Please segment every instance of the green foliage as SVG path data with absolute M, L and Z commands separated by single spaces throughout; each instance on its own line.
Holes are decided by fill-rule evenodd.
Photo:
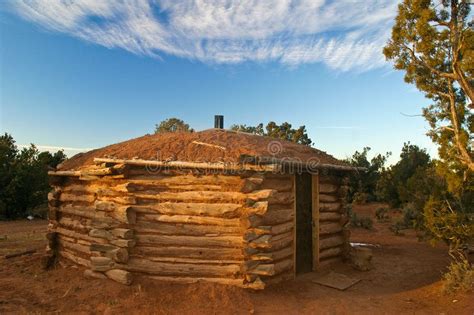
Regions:
M 365 204 L 369 201 L 372 201 L 372 196 L 367 193 L 363 192 L 355 192 L 352 198 L 352 203 L 360 205 Z
M 358 216 L 353 210 L 351 205 L 346 205 L 345 210 L 347 214 L 349 217 L 349 221 L 351 226 L 354 227 L 362 228 L 370 230 L 373 226 L 373 222 L 371 218 L 366 216 Z
M 380 222 L 384 222 L 390 219 L 388 213 L 389 209 L 384 207 L 379 207 L 381 208 L 377 208 L 375 214 L 376 219 Z
M 420 149 L 419 147 L 408 142 L 404 144 L 400 156 L 400 160 L 390 168 L 386 170 L 381 174 L 380 179 L 376 184 L 376 194 L 379 199 L 387 202 L 393 207 L 398 207 L 403 204 L 408 202 L 412 202 L 414 197 L 415 192 L 412 190 L 419 190 L 420 187 L 414 185 L 416 184 L 420 184 L 424 178 L 425 171 L 430 165 L 430 157 L 424 149 Z M 431 189 L 429 186 L 422 186 L 422 188 Z
M 431 163 L 425 167 L 419 165 L 413 175 L 408 178 L 403 178 L 395 185 L 398 180 L 394 173 L 387 174 L 387 178 L 381 182 L 379 192 L 392 203 L 413 202 L 417 219 L 422 208 L 423 215 L 421 228 L 432 241 L 442 240 L 449 244 L 450 254 L 455 261 L 447 275 L 455 285 L 464 281 L 460 275 L 468 274 L 461 264 L 465 259 L 461 248 L 473 234 L 474 225 L 472 221 L 474 198 L 473 180 L 474 164 L 473 142 L 474 144 L 474 114 L 469 108 L 468 99 L 474 102 L 474 33 L 472 16 L 470 12 L 470 1 L 466 0 L 404 0 L 399 7 L 391 38 L 384 49 L 385 58 L 393 61 L 396 69 L 405 70 L 405 82 L 415 84 L 433 103 L 422 111 L 431 128 L 428 134 L 437 145 L 440 161 Z
M 189 124 L 186 124 L 183 120 L 176 118 L 168 118 L 155 126 L 155 134 L 159 133 L 172 132 L 194 132 L 194 129 L 190 128 Z
M 466 260 L 452 262 L 448 268 L 448 272 L 443 275 L 443 291 L 446 293 L 452 293 L 458 291 L 463 291 L 468 292 L 474 290 L 474 269 L 472 265 Z
M 292 128 L 292 124 L 285 122 L 280 125 L 276 124 L 275 122 L 271 121 L 264 127 L 263 123 L 261 123 L 256 126 L 238 125 L 232 125 L 231 130 L 255 134 L 293 142 L 300 144 L 311 146 L 313 143 L 309 137 L 307 133 L 306 128 L 304 125 L 296 129 Z
M 423 213 L 419 211 L 414 209 L 412 205 L 408 204 L 403 208 L 402 213 L 402 217 L 398 219 L 390 226 L 390 230 L 393 231 L 396 235 L 400 235 L 403 233 L 399 232 L 406 229 L 418 228 L 423 229 Z
M 351 158 L 344 160 L 349 164 L 356 167 L 362 167 L 366 169 L 366 171 L 351 172 L 349 179 L 349 188 L 347 194 L 347 202 L 363 203 L 377 200 L 375 193 L 377 184 L 381 176 L 385 169 L 385 164 L 391 153 L 387 153 L 384 155 L 378 154 L 370 160 L 368 158 L 368 154 L 371 149 L 368 147 L 364 147 L 362 152 L 356 151 Z
M 425 223 L 426 231 L 433 241 L 443 241 L 449 245 L 449 253 L 454 259 L 465 258 L 463 249 L 465 244 L 474 238 L 474 220 L 472 204 L 466 206 L 470 207 L 465 209 L 465 205 L 459 200 L 437 200 L 435 196 L 432 196 L 425 205 L 424 210 Z
M 402 230 L 408 229 L 408 228 L 403 219 L 398 219 L 388 228 L 396 235 L 403 235 Z
M 405 82 L 415 84 L 433 103 L 422 111 L 431 127 L 429 134 L 433 141 L 439 145 L 439 157 L 450 164 L 450 168 L 462 171 L 469 169 L 474 172 L 473 147 L 474 114 L 468 108 L 467 96 L 474 102 L 474 87 L 473 83 L 474 65 L 474 32 L 469 0 L 436 1 L 432 0 L 404 0 L 400 5 L 391 38 L 384 49 L 384 53 L 387 59 L 392 60 L 396 69 L 405 71 Z
M 50 189 L 48 182 L 47 172 L 49 168 L 54 168 L 66 158 L 62 150 L 53 154 L 46 152 L 39 152 L 34 145 L 19 151 L 11 135 L 5 134 L 0 138 L 0 216 L 10 219 L 27 215 L 35 208 L 47 202 L 47 195 Z

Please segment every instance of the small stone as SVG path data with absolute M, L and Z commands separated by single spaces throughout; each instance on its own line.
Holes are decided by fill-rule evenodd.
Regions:
M 358 270 L 363 271 L 367 271 L 373 269 L 372 260 L 373 255 L 371 250 L 372 249 L 364 247 L 356 246 L 351 249 L 350 255 L 350 259 L 353 267 Z

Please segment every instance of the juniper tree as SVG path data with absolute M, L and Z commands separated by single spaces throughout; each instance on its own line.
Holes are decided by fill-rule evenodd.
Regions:
M 473 144 L 474 117 L 471 110 L 473 106 L 474 96 L 473 78 L 474 70 L 474 34 L 472 17 L 468 0 L 444 0 L 440 1 L 426 0 L 404 0 L 399 6 L 396 19 L 391 38 L 384 49 L 384 53 L 387 59 L 393 61 L 396 69 L 405 71 L 405 81 L 416 85 L 433 103 L 423 110 L 423 115 L 428 121 L 431 127 L 429 134 L 433 141 L 439 145 L 439 155 L 450 167 L 460 172 L 467 170 L 474 171 Z
M 155 125 L 155 134 L 159 133 L 170 132 L 194 132 L 194 129 L 193 129 L 186 123 L 182 120 L 177 118 L 169 118 L 165 120 L 160 122 L 159 124 Z
M 257 126 L 237 125 L 232 125 L 230 130 L 245 132 L 259 135 L 266 136 L 278 139 L 290 141 L 300 144 L 311 146 L 313 143 L 309 137 L 307 133 L 306 127 L 303 125 L 296 129 L 292 128 L 292 124 L 285 122 L 280 125 L 272 121 L 271 121 L 264 127 L 263 123 L 258 124 Z

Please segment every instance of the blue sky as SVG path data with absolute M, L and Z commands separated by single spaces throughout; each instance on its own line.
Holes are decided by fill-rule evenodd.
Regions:
M 34 143 L 45 148 L 67 148 L 66 152 L 71 155 L 82 149 L 95 148 L 153 132 L 154 124 L 168 117 L 179 117 L 198 130 L 213 127 L 213 114 L 224 114 L 226 126 L 236 123 L 255 124 L 272 120 L 278 122 L 288 121 L 295 126 L 305 125 L 316 147 L 343 159 L 365 146 L 371 146 L 373 152 L 393 151 L 395 161 L 404 142 L 409 141 L 427 148 L 433 156 L 437 150 L 425 135 L 428 128 L 422 117 L 406 117 L 400 113 L 419 114 L 428 101 L 414 87 L 403 83 L 403 73 L 393 71 L 382 55 L 381 50 L 389 35 L 391 22 L 397 11 L 392 1 L 297 1 L 288 6 L 280 5 L 267 7 L 248 1 L 250 6 L 234 7 L 231 1 L 202 1 L 197 3 L 161 1 L 156 2 L 138 1 L 140 5 L 123 7 L 110 5 L 110 1 L 77 1 L 77 5 L 60 0 L 40 1 L 23 1 L 19 0 L 0 5 L 0 131 L 11 133 L 20 145 Z M 337 9 L 340 4 L 357 5 L 348 13 Z

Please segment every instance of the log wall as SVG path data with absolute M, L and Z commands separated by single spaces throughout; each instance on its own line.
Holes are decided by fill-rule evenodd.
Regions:
M 349 238 L 350 234 L 349 230 L 346 226 L 348 222 L 348 217 L 345 211 L 345 200 L 346 190 L 345 179 L 341 174 L 337 174 L 326 172 L 322 172 L 319 176 L 319 204 L 320 208 L 319 217 L 319 268 L 324 267 L 334 262 L 339 261 L 347 257 L 349 248 Z
M 104 163 L 93 168 L 50 176 L 50 181 L 54 189 L 49 195 L 50 212 L 49 239 L 49 252 L 52 259 L 66 260 L 85 267 L 87 276 L 110 279 L 130 285 L 134 273 L 156 279 L 188 283 L 202 280 L 259 289 L 268 284 L 294 277 L 294 198 L 293 175 L 281 175 L 246 171 L 237 175 L 190 170 L 177 170 L 155 171 L 138 166 Z M 345 218 L 341 211 L 340 183 L 332 177 L 321 178 L 320 255 L 323 262 L 342 256 L 347 236 L 342 228 Z

